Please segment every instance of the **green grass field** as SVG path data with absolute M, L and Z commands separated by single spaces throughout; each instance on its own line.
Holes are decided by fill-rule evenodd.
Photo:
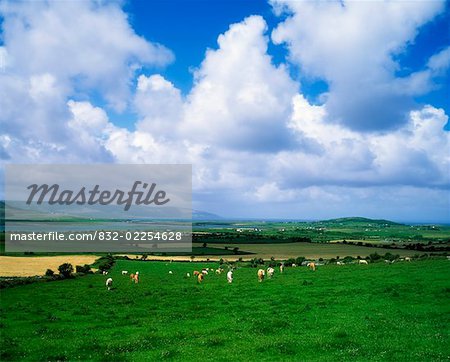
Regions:
M 234 270 L 234 284 L 227 285 L 225 275 L 207 275 L 203 284 L 198 285 L 193 278 L 186 278 L 185 274 L 209 265 L 205 263 L 179 263 L 119 261 L 108 275 L 90 275 L 70 280 L 38 283 L 1 290 L 1 360 L 63 361 L 68 360 L 117 361 L 181 360 L 186 361 L 330 361 L 334 360 L 347 361 L 442 361 L 450 359 L 450 303 L 450 261 L 429 259 L 410 263 L 322 266 L 314 273 L 304 268 L 287 268 L 284 274 L 275 273 L 274 279 L 258 283 L 255 269 L 244 267 Z M 141 284 L 132 285 L 128 277 L 121 275 L 121 270 L 140 271 Z M 105 279 L 112 276 L 115 289 L 106 291 Z

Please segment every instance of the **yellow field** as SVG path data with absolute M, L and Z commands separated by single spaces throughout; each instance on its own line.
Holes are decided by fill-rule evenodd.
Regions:
M 18 257 L 0 256 L 0 276 L 5 277 L 18 276 L 23 277 L 27 276 L 44 275 L 47 269 L 51 269 L 56 273 L 58 273 L 58 266 L 64 263 L 69 263 L 73 265 L 74 269 L 76 265 L 92 264 L 100 256 L 90 255 L 69 255 L 65 256 L 54 256 L 32 257 Z

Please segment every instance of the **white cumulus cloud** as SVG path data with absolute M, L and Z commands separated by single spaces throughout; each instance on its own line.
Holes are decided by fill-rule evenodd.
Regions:
M 290 78 L 284 66 L 275 67 L 267 53 L 268 39 L 265 35 L 267 28 L 265 21 L 259 16 L 250 16 L 240 23 L 231 25 L 229 30 L 218 38 L 218 49 L 208 50 L 204 60 L 195 73 L 195 84 L 187 99 L 186 114 L 182 129 L 185 135 L 194 140 L 229 148 L 267 152 L 271 152 L 292 146 L 293 139 L 287 126 L 287 120 L 291 112 L 291 100 L 299 86 Z
M 430 90 L 430 79 L 434 72 L 417 73 L 401 78 L 396 76 L 399 64 L 395 57 L 405 51 L 408 45 L 412 44 L 421 26 L 430 21 L 445 8 L 445 1 L 333 1 L 329 2 L 315 1 L 272 0 L 272 4 L 278 13 L 287 13 L 288 17 L 278 25 L 271 35 L 275 43 L 287 45 L 290 60 L 299 66 L 303 76 L 325 80 L 330 85 L 325 104 L 331 121 L 340 123 L 360 131 L 367 131 L 393 129 L 404 123 L 413 103 L 412 95 L 423 94 Z M 430 59 L 431 68 L 440 61 L 436 57 L 434 61 Z

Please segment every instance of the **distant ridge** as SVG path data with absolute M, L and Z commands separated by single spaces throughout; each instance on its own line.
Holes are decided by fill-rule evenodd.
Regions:
M 192 210 L 192 219 L 194 220 L 201 221 L 220 220 L 223 218 L 215 214 L 197 210 Z
M 362 224 L 377 224 L 382 225 L 380 224 L 389 225 L 403 225 L 405 224 L 398 223 L 391 221 L 383 219 L 373 219 L 361 217 L 345 217 L 341 218 L 331 219 L 319 221 L 321 223 L 340 223 L 349 224 L 353 223 Z
M 192 209 L 192 219 L 198 221 L 205 221 L 220 220 L 224 219 L 220 216 L 212 213 Z M 5 218 L 5 209 L 8 209 L 9 215 L 13 215 L 18 212 L 23 213 L 23 210 L 19 208 L 10 205 L 6 205 L 4 201 L 0 199 L 0 218 L 4 220 Z M 43 218 L 47 218 L 48 214 L 39 211 L 31 210 L 26 210 L 26 216 L 35 219 Z M 122 214 L 121 210 L 118 215 L 114 214 L 111 214 L 112 218 L 121 218 Z M 71 218 L 72 216 L 61 213 L 61 217 L 67 218 Z M 77 215 L 76 218 L 78 219 L 83 218 L 83 215 Z M 143 214 L 137 216 L 144 217 L 147 215 Z

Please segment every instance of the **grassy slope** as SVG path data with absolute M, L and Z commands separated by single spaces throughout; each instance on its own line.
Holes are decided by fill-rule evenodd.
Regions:
M 74 280 L 35 284 L 3 290 L 1 296 L 2 360 L 154 360 L 167 359 L 199 361 L 299 360 L 329 361 L 334 360 L 394 360 L 398 361 L 445 360 L 449 359 L 450 263 L 446 260 L 427 260 L 412 263 L 357 265 L 320 267 L 314 274 L 305 268 L 287 269 L 284 275 L 276 274 L 273 280 L 257 283 L 255 269 L 242 268 L 235 271 L 235 283 L 227 285 L 224 275 L 208 275 L 203 285 L 196 285 L 194 278 L 186 279 L 183 275 L 208 264 L 119 261 L 111 273 L 116 289 L 109 292 L 104 288 L 105 276 L 92 275 Z M 133 285 L 119 272 L 124 269 L 141 272 L 141 284 Z

